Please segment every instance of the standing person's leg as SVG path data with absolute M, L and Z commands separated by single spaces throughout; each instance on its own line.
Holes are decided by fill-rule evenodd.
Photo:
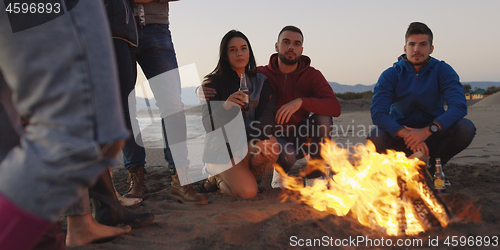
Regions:
M 58 223 L 50 228 L 34 248 L 51 249 L 66 249 L 65 246 L 82 245 L 90 242 L 96 239 L 118 235 L 126 232 L 126 230 L 119 228 L 114 228 L 98 224 L 90 214 L 90 208 L 88 192 L 82 192 L 82 197 L 72 205 L 67 208 L 64 216 L 68 216 L 68 226 L 68 238 L 61 230 L 61 223 Z M 10 89 L 6 86 L 3 77 L 0 73 L 0 121 L 9 121 L 12 123 L 6 122 L 0 123 L 0 130 L 6 134 L 13 134 L 6 141 L 2 141 L 1 145 L 10 146 L 11 149 L 19 144 L 19 136 L 14 136 L 19 133 L 23 134 L 21 127 L 17 132 L 11 125 L 20 127 L 19 120 L 20 119 L 13 107 Z M 81 223 L 80 218 L 87 218 L 86 222 L 95 222 L 93 223 Z M 5 157 L 6 153 L 0 157 L 0 163 Z M 6 150 L 0 150 L 1 153 Z
M 173 158 L 169 159 L 168 150 L 165 150 L 166 161 L 173 160 L 176 168 L 172 177 L 171 189 L 172 197 L 182 202 L 192 202 L 200 204 L 206 204 L 207 200 L 205 196 L 197 192 L 192 185 L 186 185 L 189 165 L 187 146 L 186 118 L 184 112 L 184 105 L 181 99 L 181 91 L 180 78 L 178 70 L 178 66 L 169 26 L 164 24 L 151 24 L 139 30 L 140 43 L 137 56 L 137 60 L 147 77 L 163 119 L 165 143 L 170 144 L 165 147 L 170 149 Z M 180 173 L 181 179 L 178 178 Z
M 67 225 L 66 246 L 79 246 L 88 244 L 96 240 L 105 238 L 114 237 L 130 231 L 131 230 L 130 226 L 122 227 L 112 227 L 98 223 L 91 215 L 88 190 L 86 190 L 81 195 L 80 199 L 69 207 L 67 209 L 64 214 L 67 218 Z
M 170 148 L 168 143 L 168 139 L 166 135 L 165 124 L 165 119 L 162 119 L 162 131 L 164 138 L 164 144 L 165 142 L 164 149 L 164 157 L 168 164 L 168 168 L 172 171 L 174 171 L 175 167 L 175 165 Z
M 29 118 L 30 123 L 26 129 L 26 134 L 21 139 L 21 145 L 10 150 L 0 166 L 0 225 L 0 249 L 29 249 L 52 223 L 58 220 L 63 209 L 76 201 L 79 192 L 96 180 L 97 176 L 106 169 L 118 152 L 127 133 L 123 124 L 122 112 L 119 105 L 117 80 L 110 35 L 102 3 L 97 0 L 88 0 L 79 2 L 72 10 L 57 18 L 29 29 L 13 33 L 5 10 L 0 8 L 0 68 L 13 93 L 15 106 L 20 115 Z
M 162 114 L 162 122 L 163 132 L 168 128 L 165 126 L 173 126 L 179 129 L 186 126 L 185 117 L 183 110 L 184 106 L 181 100 L 181 90 L 180 79 L 178 71 L 178 65 L 170 31 L 168 25 L 162 24 L 150 24 L 139 30 L 140 42 L 137 56 L 137 60 L 150 84 L 157 103 Z M 168 145 L 164 148 L 165 158 L 168 163 L 175 163 Z M 168 144 L 167 135 L 164 134 L 165 143 Z M 185 134 L 180 129 L 177 134 Z M 173 169 L 173 165 L 168 167 Z M 186 138 L 179 138 L 182 140 Z M 181 163 L 186 164 L 186 162 Z
M 128 192 L 124 196 L 128 198 L 142 198 L 148 191 L 144 167 L 146 163 L 145 159 L 146 155 L 145 150 L 143 146 L 141 133 L 133 133 L 134 129 L 139 130 L 138 120 L 135 111 L 135 96 L 133 91 L 135 87 L 137 76 L 137 70 L 135 57 L 132 51 L 136 49 L 131 47 L 126 41 L 119 39 L 113 39 L 114 50 L 118 67 L 118 71 L 121 99 L 125 120 L 125 124 L 130 133 L 122 150 L 123 156 L 124 167 L 128 170 L 130 186 Z
M 10 89 L 5 82 L 2 74 L 0 70 L 0 133 L 5 134 L 5 136 L 1 136 L 0 151 L 0 163 L 5 158 L 10 150 L 11 149 L 19 145 L 20 138 L 20 134 L 22 133 L 21 125 L 19 123 L 19 117 L 14 108 L 12 102 L 12 94 Z

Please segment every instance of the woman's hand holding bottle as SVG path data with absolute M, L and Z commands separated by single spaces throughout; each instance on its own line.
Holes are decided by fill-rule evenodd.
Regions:
M 247 96 L 244 92 L 240 90 L 230 95 L 225 102 L 224 101 L 223 107 L 227 110 L 231 109 L 233 106 L 236 106 L 240 108 L 244 106 Z

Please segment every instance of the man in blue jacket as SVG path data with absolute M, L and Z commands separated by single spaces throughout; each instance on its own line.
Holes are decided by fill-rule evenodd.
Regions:
M 433 35 L 430 29 L 424 23 L 414 22 L 409 25 L 405 37 L 404 53 L 393 66 L 382 73 L 375 87 L 371 108 L 372 122 L 379 127 L 371 131 L 368 137 L 375 145 L 378 152 L 383 154 L 388 149 L 403 151 L 408 155 L 420 151 L 430 158 L 428 163 L 434 167 L 435 159 L 440 157 L 443 165 L 469 145 L 475 134 L 474 124 L 469 120 L 464 118 L 467 113 L 467 106 L 462 85 L 457 74 L 451 66 L 430 56 L 433 51 Z M 447 109 L 443 108 L 446 102 Z

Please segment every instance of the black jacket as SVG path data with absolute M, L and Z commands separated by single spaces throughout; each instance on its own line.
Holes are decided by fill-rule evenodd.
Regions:
M 214 88 L 217 94 L 209 100 L 206 104 L 202 106 L 202 119 L 204 127 L 207 132 L 205 139 L 205 145 L 203 158 L 203 162 L 210 163 L 219 163 L 226 162 L 232 155 L 232 151 L 238 148 L 244 147 L 248 141 L 255 140 L 257 141 L 269 139 L 267 135 L 272 135 L 274 131 L 275 119 L 274 102 L 274 98 L 272 94 L 272 89 L 264 75 L 259 73 L 255 76 L 249 78 L 253 85 L 253 92 L 249 96 L 258 96 L 258 98 L 250 99 L 250 108 L 248 112 L 254 112 L 250 115 L 246 112 L 243 116 L 244 124 L 253 123 L 245 128 L 246 135 L 241 134 L 239 127 L 234 127 L 234 120 L 240 112 L 240 108 L 234 106 L 228 110 L 224 109 L 223 104 L 228 97 L 239 89 L 239 76 L 233 71 L 227 79 L 213 78 L 206 87 Z M 221 134 L 212 132 L 224 127 L 227 138 L 222 138 Z M 226 147 L 226 139 L 231 143 L 229 153 Z M 226 126 L 232 121 L 233 126 Z M 248 117 L 253 117 L 251 122 Z M 240 138 L 246 138 L 246 140 L 240 140 Z M 230 157 L 228 158 L 228 152 Z
M 121 39 L 126 41 L 133 46 L 138 46 L 138 39 L 137 28 L 133 12 L 132 6 L 129 0 L 103 0 L 105 5 L 109 22 L 112 35 L 113 38 Z

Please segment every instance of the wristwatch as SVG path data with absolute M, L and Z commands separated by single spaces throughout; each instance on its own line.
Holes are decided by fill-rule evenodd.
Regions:
M 429 127 L 429 131 L 434 134 L 438 132 L 440 131 L 438 130 L 440 130 L 438 125 L 437 124 L 433 122 Z

